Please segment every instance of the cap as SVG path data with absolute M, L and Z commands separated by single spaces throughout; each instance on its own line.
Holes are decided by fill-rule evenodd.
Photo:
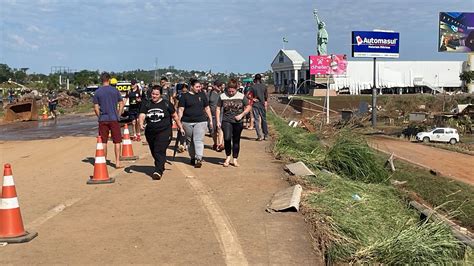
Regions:
M 117 79 L 115 78 L 111 78 L 110 81 L 111 86 L 112 85 L 116 85 L 117 83 Z
M 132 85 L 135 85 L 137 83 L 136 79 L 132 79 L 131 82 Z

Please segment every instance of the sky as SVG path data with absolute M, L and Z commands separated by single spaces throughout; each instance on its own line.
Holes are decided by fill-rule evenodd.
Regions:
M 312 10 L 317 9 L 321 20 L 326 23 L 329 35 L 328 52 L 350 54 L 351 31 L 359 30 L 385 29 L 400 32 L 400 60 L 466 60 L 467 54 L 450 54 L 437 52 L 438 36 L 438 15 L 440 11 L 474 12 L 474 0 L 247 0 L 74 0 L 0 0 L 0 62 L 15 68 L 27 67 L 30 73 L 40 73 L 49 74 L 52 66 L 63 66 L 77 70 L 122 71 L 140 69 L 154 69 L 156 59 L 160 68 L 172 66 L 178 69 L 224 72 L 254 73 L 269 70 L 271 62 L 283 45 L 282 38 L 286 37 L 285 49 L 295 49 L 305 58 L 315 53 L 317 29 Z

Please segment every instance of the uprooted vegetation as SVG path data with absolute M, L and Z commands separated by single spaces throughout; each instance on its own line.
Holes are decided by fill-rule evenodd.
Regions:
M 404 194 L 388 183 L 389 174 L 382 166 L 382 162 L 378 155 L 371 150 L 364 139 L 347 131 L 337 133 L 333 139 L 325 141 L 331 144 L 322 145 L 316 134 L 307 132 L 301 129 L 288 127 L 283 120 L 275 116 L 269 116 L 276 132 L 274 151 L 279 158 L 291 161 L 302 161 L 315 172 L 317 176 L 301 179 L 301 184 L 313 187 L 303 194 L 302 209 L 314 229 L 312 233 L 317 248 L 324 252 L 327 263 L 341 262 L 358 263 L 416 264 L 423 263 L 445 264 L 455 262 L 465 262 L 466 258 L 472 261 L 472 251 L 464 252 L 463 248 L 453 236 L 447 226 L 439 221 L 420 222 L 418 214 L 413 210 L 409 209 Z M 333 174 L 318 171 L 323 168 L 329 169 Z

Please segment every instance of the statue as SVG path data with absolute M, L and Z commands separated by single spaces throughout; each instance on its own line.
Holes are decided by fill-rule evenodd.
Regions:
M 318 13 L 317 9 L 314 9 L 313 13 L 317 23 L 318 27 L 317 46 L 317 51 L 318 55 L 327 55 L 328 34 L 325 27 L 327 25 L 322 21 L 320 21 L 320 20 L 317 13 Z

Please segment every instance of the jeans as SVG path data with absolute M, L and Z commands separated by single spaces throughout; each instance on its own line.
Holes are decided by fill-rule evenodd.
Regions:
M 222 124 L 222 128 L 224 136 L 224 143 L 226 156 L 230 156 L 232 152 L 233 159 L 237 159 L 238 158 L 240 149 L 240 143 L 241 135 L 243 128 L 243 123 L 231 123 L 223 120 Z
M 203 156 L 204 146 L 204 138 L 207 128 L 208 122 L 192 122 L 194 123 L 187 122 L 183 122 L 183 127 L 185 132 L 186 138 L 186 142 L 188 146 L 188 151 L 191 159 L 196 159 L 201 160 Z
M 254 116 L 254 125 L 256 132 L 258 138 L 267 137 L 268 135 L 268 130 L 266 118 L 266 111 L 263 105 L 262 107 L 261 104 L 254 104 L 252 109 Z M 261 126 L 263 131 L 263 135 L 262 137 L 262 132 L 260 128 L 260 124 Z

